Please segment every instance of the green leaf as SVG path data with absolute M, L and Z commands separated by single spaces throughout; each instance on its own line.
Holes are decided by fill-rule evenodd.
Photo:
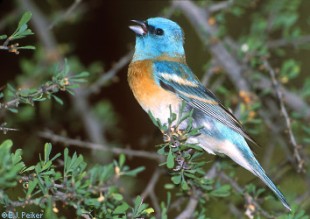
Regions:
M 121 194 L 115 193 L 113 194 L 112 195 L 112 196 L 115 200 L 120 201 L 124 200 L 123 199 L 123 196 Z
M 181 175 L 178 175 L 171 177 L 172 182 L 175 184 L 180 184 L 181 182 L 182 176 Z
M 52 147 L 51 143 L 46 143 L 44 147 L 44 160 L 45 162 L 49 161 L 49 157 L 52 149 Z
M 139 173 L 145 170 L 145 168 L 146 167 L 142 166 L 137 168 L 123 173 L 122 175 L 131 176 L 135 176 Z
M 13 145 L 13 144 L 12 140 L 8 139 L 9 140 L 5 140 L 0 146 L 2 148 L 10 149 Z
M 231 187 L 230 185 L 224 185 L 214 190 L 210 193 L 211 196 L 218 197 L 226 197 L 230 195 L 230 191 Z
M 28 197 L 31 195 L 38 183 L 38 179 L 36 178 L 32 181 L 31 181 L 28 183 L 27 196 Z
M 167 158 L 167 165 L 166 163 L 167 167 L 167 168 L 172 169 L 174 166 L 174 156 L 173 156 L 171 148 L 170 148 Z
M 189 188 L 188 184 L 187 183 L 184 179 L 181 184 L 182 189 L 184 190 L 188 190 Z
M 119 159 L 119 167 L 122 168 L 126 160 L 126 158 L 124 154 L 120 154 Z
M 55 95 L 52 95 L 53 99 L 58 103 L 61 105 L 63 105 L 64 104 L 62 99 L 61 99 Z
M 7 35 L 0 35 L 0 40 L 3 40 L 7 38 Z
M 122 205 L 117 206 L 113 212 L 113 214 L 125 214 L 129 207 L 129 205 L 125 202 L 121 204 Z
M 148 208 L 144 210 L 143 209 L 142 214 L 146 214 L 149 215 L 155 212 L 153 208 Z
M 17 29 L 19 29 L 24 25 L 27 23 L 28 23 L 32 16 L 32 13 L 28 11 L 29 12 L 25 12 L 22 16 L 22 17 L 19 22 Z
M 175 185 L 170 183 L 168 183 L 164 185 L 164 188 L 167 189 L 174 189 L 175 187 Z
M 17 49 L 29 49 L 34 50 L 37 48 L 34 46 L 27 45 L 29 46 L 25 46 L 17 47 Z
M 137 196 L 134 202 L 134 208 L 137 209 L 138 209 L 142 202 L 142 200 L 141 196 Z

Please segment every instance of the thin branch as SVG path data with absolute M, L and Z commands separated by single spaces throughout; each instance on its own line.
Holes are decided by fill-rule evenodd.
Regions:
M 291 145 L 292 145 L 294 153 L 294 156 L 297 162 L 297 168 L 298 172 L 299 172 L 303 171 L 304 165 L 304 161 L 300 153 L 301 149 L 301 146 L 297 144 L 295 137 L 292 130 L 290 119 L 285 106 L 284 101 L 283 93 L 281 92 L 278 81 L 276 79 L 275 73 L 273 69 L 267 60 L 264 60 L 263 64 L 266 69 L 269 73 L 279 102 L 280 104 L 281 112 L 284 117 L 289 137 Z
M 54 93 L 60 89 L 59 85 L 55 83 L 52 84 L 48 86 L 42 85 L 40 89 L 39 89 L 35 92 L 25 97 L 21 97 L 17 94 L 15 98 L 9 101 L 4 103 L 0 103 L 0 109 L 7 109 L 11 107 L 16 107 L 22 102 L 21 98 L 26 98 L 30 101 L 32 101 L 33 98 L 39 97 L 47 93 Z
M 272 49 L 280 47 L 290 46 L 297 47 L 305 44 L 310 43 L 310 35 L 303 35 L 305 36 L 300 36 L 293 39 L 281 39 L 273 40 L 267 43 L 268 47 Z
M 186 208 L 185 206 L 185 210 L 182 211 L 181 214 L 180 214 L 175 218 L 178 219 L 186 219 L 193 218 L 194 213 L 196 208 L 198 204 L 198 198 L 196 197 L 191 196 L 189 202 L 188 201 Z
M 228 175 L 221 171 L 218 175 L 218 176 L 231 185 L 234 190 L 238 193 L 243 195 L 245 199 L 247 208 L 247 209 L 246 213 L 248 210 L 248 208 L 252 208 L 254 206 L 255 208 L 250 210 L 252 214 L 254 213 L 256 209 L 265 217 L 268 218 L 274 218 L 274 217 L 264 210 L 262 208 L 259 203 L 255 200 L 256 199 L 247 193 L 244 193 L 244 190 L 239 186 L 237 182 L 230 177 Z
M 157 183 L 159 179 L 162 172 L 162 170 L 158 168 L 157 168 L 153 174 L 152 173 L 152 177 L 149 181 L 147 186 L 144 191 L 143 191 L 141 195 L 142 199 L 143 199 L 147 198 L 149 194 L 155 190 L 156 183 Z
M 189 201 L 184 209 L 176 218 L 179 219 L 185 219 L 192 218 L 195 211 L 197 207 L 199 202 L 198 201 L 201 197 L 203 193 L 201 191 L 197 190 L 198 191 L 193 191 L 192 195 L 190 197 Z M 208 171 L 204 176 L 204 177 L 208 179 L 212 179 L 216 177 L 217 173 L 217 169 L 218 163 L 216 162 L 215 161 Z
M 0 131 L 1 131 L 5 134 L 10 131 L 18 131 L 18 129 L 5 127 L 6 125 L 6 123 L 4 123 L 0 125 Z
M 158 200 L 157 195 L 155 191 L 155 187 L 160 178 L 160 177 L 162 173 L 162 169 L 158 168 L 157 167 L 154 173 L 153 173 L 151 178 L 148 183 L 147 187 L 145 188 L 141 195 L 142 199 L 144 199 L 148 197 L 149 196 L 151 200 L 152 204 L 152 205 L 155 209 L 155 213 L 156 211 L 158 213 L 158 217 L 160 216 L 159 214 L 161 210 Z
M 129 63 L 132 58 L 132 56 L 133 52 L 131 51 L 124 56 L 112 66 L 112 68 L 103 74 L 102 75 L 99 79 L 86 90 L 84 92 L 85 95 L 87 96 L 94 93 L 98 92 L 102 86 L 106 84 L 108 81 L 112 80 L 119 71 Z
M 122 148 L 109 147 L 105 145 L 83 141 L 77 139 L 73 139 L 58 135 L 55 134 L 51 132 L 46 131 L 44 132 L 39 132 L 38 134 L 39 136 L 50 140 L 53 142 L 58 143 L 62 143 L 68 146 L 74 146 L 95 150 L 108 151 L 118 155 L 121 154 L 125 154 L 129 156 L 135 157 L 139 157 L 160 161 L 162 160 L 162 157 L 156 153 L 149 152 L 145 151 L 128 149 Z
M 207 10 L 212 13 L 220 11 L 226 9 L 230 7 L 234 4 L 234 0 L 228 0 L 226 1 L 225 1 L 217 3 L 211 4 L 213 5 L 208 6 Z
M 57 24 L 67 19 L 72 13 L 72 12 L 76 10 L 80 4 L 81 4 L 82 0 L 75 0 L 66 11 L 59 16 L 49 25 L 48 29 L 50 29 L 50 30 L 54 28 Z

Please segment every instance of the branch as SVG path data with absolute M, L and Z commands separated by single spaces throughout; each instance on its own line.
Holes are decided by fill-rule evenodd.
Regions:
M 115 77 L 116 74 L 125 66 L 129 63 L 132 58 L 132 56 L 133 52 L 131 51 L 124 56 L 118 61 L 113 65 L 111 69 L 103 74 L 102 75 L 99 79 L 86 90 L 84 92 L 86 96 L 89 96 L 91 94 L 98 92 L 102 86 Z
M 21 99 L 26 99 L 30 102 L 35 101 L 32 99 L 38 98 L 48 93 L 51 94 L 55 93 L 60 90 L 60 88 L 59 84 L 55 83 L 53 83 L 47 86 L 43 85 L 42 85 L 40 89 L 39 89 L 35 92 L 26 96 L 20 96 L 17 91 L 16 98 L 15 98 L 5 103 L 0 103 L 0 109 L 8 109 L 12 107 L 16 107 L 22 102 L 26 102 Z
M 150 193 L 154 191 L 156 184 L 158 181 L 162 172 L 160 168 L 159 170 L 158 167 L 152 175 L 152 177 L 149 181 L 147 186 L 143 192 L 142 191 L 141 198 L 143 199 L 147 198 Z
M 203 193 L 199 191 L 194 191 L 190 197 L 190 199 L 185 208 L 176 218 L 179 219 L 185 219 L 192 218 L 197 207 L 199 202 L 198 200 L 200 199 Z M 204 176 L 205 178 L 212 179 L 217 175 L 217 162 L 214 162 L 214 163 L 210 168 L 206 174 Z
M 65 12 L 59 16 L 49 25 L 48 29 L 50 29 L 50 30 L 54 28 L 57 24 L 67 19 L 72 13 L 72 12 L 76 10 L 82 1 L 83 0 L 75 0 Z
M 5 127 L 6 125 L 6 123 L 4 123 L 0 125 L 0 131 L 4 132 L 2 133 L 5 134 L 9 131 L 18 131 L 18 129 Z
M 301 149 L 301 146 L 297 144 L 295 137 L 292 130 L 290 119 L 285 106 L 284 101 L 283 93 L 281 92 L 279 84 L 277 80 L 276 79 L 275 73 L 273 69 L 267 60 L 264 60 L 263 64 L 267 71 L 269 72 L 277 97 L 280 104 L 281 112 L 284 117 L 289 137 L 291 145 L 292 145 L 294 152 L 294 156 L 297 162 L 297 168 L 298 172 L 302 172 L 304 167 L 304 161 L 300 153 Z
M 217 12 L 221 10 L 226 9 L 230 7 L 234 4 L 234 0 L 226 0 L 228 1 L 218 2 L 220 3 L 215 3 L 211 5 L 207 8 L 208 11 L 212 13 Z
M 268 47 L 272 49 L 280 47 L 289 46 L 297 47 L 304 44 L 310 43 L 310 35 L 303 35 L 305 36 L 300 36 L 293 39 L 281 39 L 273 40 L 267 43 Z
M 157 195 L 155 191 L 155 187 L 160 178 L 161 175 L 163 171 L 159 168 L 156 168 L 155 172 L 152 174 L 152 178 L 149 181 L 147 186 L 144 190 L 141 195 L 141 197 L 143 200 L 149 196 L 155 209 L 155 213 L 156 212 L 159 214 L 161 209 L 158 200 Z M 159 216 L 161 215 L 157 215 Z
M 269 218 L 275 218 L 267 212 L 263 210 L 259 203 L 255 200 L 256 199 L 247 193 L 244 193 L 244 190 L 239 186 L 237 182 L 223 172 L 222 171 L 217 175 L 225 181 L 230 184 L 235 191 L 240 194 L 243 194 L 244 197 L 246 202 L 246 206 L 247 208 L 245 214 L 250 218 L 251 218 L 257 209 L 264 217 Z
M 180 214 L 175 218 L 178 219 L 184 219 L 193 218 L 194 213 L 196 208 L 198 204 L 198 199 L 195 197 L 191 196 L 189 202 L 188 201 L 186 208 L 185 206 L 185 210 L 182 211 L 181 214 Z
M 135 157 L 139 157 L 144 158 L 160 161 L 162 160 L 162 157 L 155 153 L 138 150 L 136 150 L 120 148 L 109 147 L 105 145 L 101 144 L 94 143 L 82 141 L 77 139 L 73 139 L 58 135 L 55 134 L 51 132 L 46 131 L 44 132 L 39 132 L 38 134 L 39 136 L 50 140 L 53 142 L 58 143 L 62 143 L 68 146 L 75 146 L 88 149 L 106 151 L 111 152 L 118 155 L 121 154 L 125 154 L 129 156 Z

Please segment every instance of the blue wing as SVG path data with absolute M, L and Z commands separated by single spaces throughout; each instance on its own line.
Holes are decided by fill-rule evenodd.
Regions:
M 153 63 L 154 73 L 154 77 L 156 81 L 162 88 L 174 93 L 184 100 L 188 104 L 194 108 L 200 110 L 208 116 L 216 120 L 229 127 L 247 139 L 256 144 L 256 142 L 245 132 L 240 123 L 220 102 L 213 93 L 204 87 L 186 64 L 176 62 L 166 61 L 157 61 Z

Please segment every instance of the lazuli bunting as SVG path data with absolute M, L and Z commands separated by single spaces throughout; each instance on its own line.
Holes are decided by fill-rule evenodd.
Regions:
M 174 113 L 178 114 L 180 106 L 184 100 L 187 110 L 193 110 L 193 127 L 203 127 L 200 131 L 200 135 L 194 137 L 190 137 L 187 141 L 191 143 L 196 143 L 209 153 L 214 154 L 224 154 L 229 157 L 234 161 L 260 178 L 274 193 L 288 210 L 292 210 L 283 195 L 266 174 L 249 147 L 246 140 L 254 142 L 250 136 L 246 133 L 238 120 L 220 102 L 211 91 L 205 88 L 193 73 L 186 63 L 186 59 L 183 46 L 184 42 L 184 36 L 181 27 L 176 23 L 168 19 L 157 17 L 159 18 L 150 18 L 145 21 L 132 20 L 138 25 L 130 25 L 130 29 L 136 33 L 136 41 L 135 50 L 132 61 L 129 66 L 128 75 L 128 81 L 131 89 L 135 97 L 143 109 L 147 112 L 151 112 L 154 117 L 160 120 L 162 124 L 167 123 L 170 115 L 170 107 Z M 185 120 L 182 125 L 185 128 L 187 124 Z

